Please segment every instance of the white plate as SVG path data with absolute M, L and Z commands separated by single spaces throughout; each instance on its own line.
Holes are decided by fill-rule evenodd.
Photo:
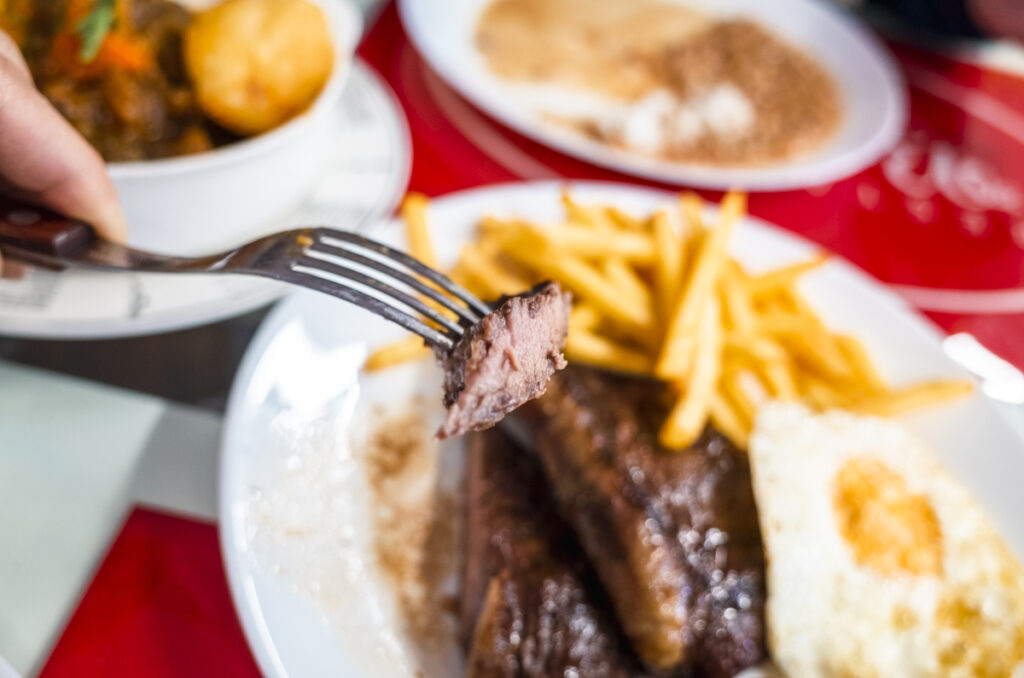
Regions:
M 273 301 L 286 291 L 284 287 L 271 281 L 246 277 L 117 274 L 68 270 L 58 274 L 35 269 L 20 281 L 0 280 L 0 335 L 68 339 L 122 337 L 181 329 L 245 313 Z M 284 218 L 250 228 L 246 238 L 252 239 L 273 231 L 300 225 L 325 224 L 343 228 L 357 228 L 391 211 L 407 186 L 411 162 L 411 144 L 404 114 L 390 89 L 371 68 L 357 60 L 335 110 L 335 134 L 331 162 L 319 185 L 301 207 Z
M 403 660 L 390 592 L 363 558 L 373 532 L 366 515 L 367 490 L 351 457 L 353 441 L 375 406 L 395 410 L 414 395 L 424 395 L 440 407 L 440 371 L 427 361 L 368 377 L 358 370 L 369 348 L 403 332 L 359 309 L 316 294 L 296 293 L 274 311 L 253 341 L 239 371 L 229 403 L 223 443 L 220 488 L 220 535 L 231 591 L 246 634 L 263 671 L 269 676 L 412 676 Z M 847 263 L 835 258 L 804 281 L 807 297 L 832 326 L 861 337 L 885 376 L 896 384 L 915 379 L 964 376 L 942 353 L 940 333 L 881 285 Z M 986 398 L 976 396 L 905 419 L 988 509 L 1016 552 L 1024 556 L 1024 496 L 1019 489 L 1024 463 L 1020 441 Z M 451 263 L 481 214 L 514 213 L 542 221 L 559 215 L 560 182 L 500 185 L 451 195 L 432 203 L 431 220 L 441 261 Z M 816 246 L 756 219 L 749 218 L 737 229 L 733 251 L 754 270 L 807 257 Z M 578 183 L 572 191 L 580 200 L 613 204 L 645 213 L 673 199 L 670 194 L 618 184 Z M 371 233 L 391 243 L 401 242 L 399 225 L 392 223 Z M 452 448 L 441 455 L 447 463 L 457 464 L 458 456 Z M 439 475 L 449 483 L 458 482 L 455 468 Z M 324 544 L 332 558 L 321 558 Z
M 840 88 L 844 114 L 839 132 L 817 152 L 758 168 L 730 168 L 668 162 L 606 146 L 560 127 L 541 121 L 508 84 L 491 74 L 472 43 L 477 17 L 489 0 L 399 0 L 399 7 L 405 29 L 420 53 L 444 80 L 479 108 L 516 131 L 570 155 L 610 169 L 666 183 L 720 189 L 736 187 L 759 191 L 776 191 L 831 183 L 868 167 L 894 145 L 904 131 L 907 107 L 905 88 L 893 62 L 878 40 L 842 10 L 817 0 L 671 0 L 719 16 L 750 16 L 816 57 L 827 68 Z

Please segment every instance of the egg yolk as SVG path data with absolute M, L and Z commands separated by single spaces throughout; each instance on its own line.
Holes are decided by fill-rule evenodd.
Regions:
M 912 492 L 904 478 L 876 458 L 853 458 L 845 463 L 835 477 L 833 487 L 833 505 L 840 533 L 852 551 L 856 562 L 883 575 L 939 575 L 942 571 L 942 533 L 938 519 L 926 496 Z

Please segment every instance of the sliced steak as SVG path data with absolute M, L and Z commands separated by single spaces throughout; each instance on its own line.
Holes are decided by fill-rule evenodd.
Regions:
M 563 515 L 569 520 L 595 568 L 634 649 L 649 667 L 661 671 L 727 678 L 764 657 L 764 570 L 763 553 L 746 456 L 716 431 L 709 430 L 688 450 L 665 450 L 657 444 L 657 431 L 670 406 L 666 389 L 657 382 L 609 375 L 599 371 L 571 367 L 553 378 L 546 396 L 520 411 L 531 426 L 535 446 Z
M 566 339 L 571 298 L 557 283 L 547 282 L 522 295 L 505 298 L 496 309 L 467 331 L 452 351 L 439 355 L 445 374 L 445 405 L 449 411 L 437 435 L 442 439 L 472 430 L 481 430 L 491 427 L 507 414 L 524 403 L 543 394 L 552 375 L 566 365 L 562 352 Z
M 543 473 L 534 457 L 514 445 L 497 430 L 470 436 L 467 465 L 467 519 L 466 554 L 460 617 L 469 648 L 467 678 L 516 677 L 565 677 L 626 678 L 640 675 L 639 664 L 628 651 L 599 595 L 585 580 L 583 554 L 555 511 Z

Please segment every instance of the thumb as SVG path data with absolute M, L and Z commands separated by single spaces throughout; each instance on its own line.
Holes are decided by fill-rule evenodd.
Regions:
M 89 223 L 104 237 L 120 241 L 126 238 L 126 226 L 113 184 L 99 155 L 34 87 L 17 62 L 0 54 L 0 179 L 24 196 L 54 210 Z

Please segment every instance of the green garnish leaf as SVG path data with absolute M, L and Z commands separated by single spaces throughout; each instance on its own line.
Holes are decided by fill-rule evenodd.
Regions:
M 87 16 L 80 21 L 76 28 L 81 41 L 80 59 L 85 63 L 89 63 L 95 59 L 102 45 L 114 22 L 116 0 L 96 0 L 92 10 Z

